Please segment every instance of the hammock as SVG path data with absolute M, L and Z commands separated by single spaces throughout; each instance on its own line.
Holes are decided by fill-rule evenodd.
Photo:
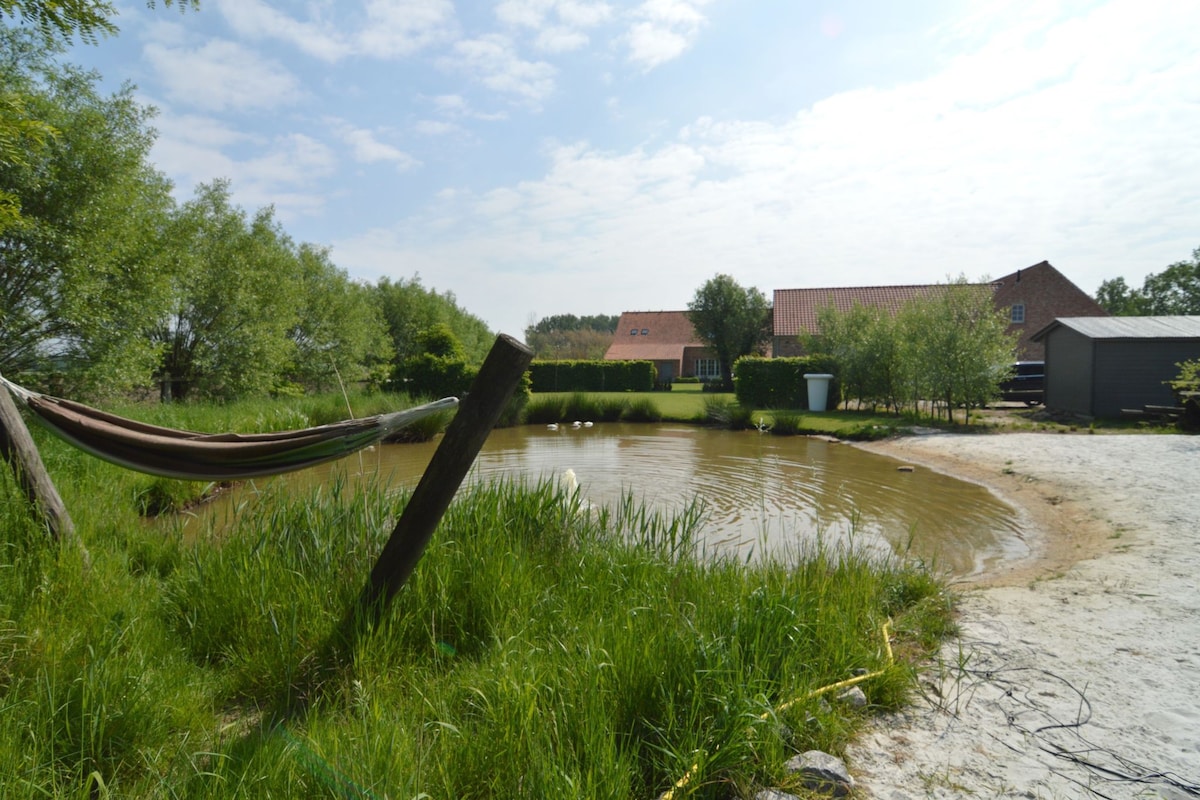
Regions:
M 75 402 L 30 391 L 0 376 L 0 382 L 24 403 L 41 425 L 67 442 L 99 458 L 124 467 L 154 475 L 187 480 L 236 480 L 280 474 L 335 460 L 380 441 L 400 429 L 431 414 L 456 408 L 458 399 L 449 397 L 402 411 L 297 430 L 255 434 L 209 434 L 166 428 L 127 419 Z

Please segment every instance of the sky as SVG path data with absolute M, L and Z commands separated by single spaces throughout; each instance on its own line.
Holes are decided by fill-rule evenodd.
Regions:
M 97 69 L 111 89 L 130 81 L 139 100 L 158 109 L 152 159 L 186 202 L 199 184 L 229 178 L 235 202 L 251 212 L 269 205 L 293 240 L 328 246 L 335 264 L 359 281 L 418 278 L 500 332 L 517 336 L 543 316 L 685 309 L 703 283 L 721 273 L 770 297 L 775 289 L 925 283 L 998 277 L 1046 259 L 1090 295 L 1106 280 L 1122 276 L 1132 288 L 1200 246 L 1200 3 L 1194 0 L 1002 1 L 920 0 L 502 0 L 490 3 L 443 0 L 202 0 L 198 12 L 117 0 L 120 35 L 71 49 L 69 60 Z

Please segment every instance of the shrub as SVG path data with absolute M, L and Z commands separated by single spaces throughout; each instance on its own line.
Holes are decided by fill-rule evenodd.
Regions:
M 802 432 L 802 419 L 801 415 L 793 413 L 780 411 L 773 414 L 773 424 L 770 430 L 775 435 L 796 435 Z
M 624 420 L 631 422 L 658 422 L 662 420 L 662 414 L 654 402 L 646 398 L 642 398 L 630 402 L 625 412 Z
M 782 358 L 770 359 L 755 357 L 745 357 L 738 360 L 734 366 L 737 399 L 742 405 L 753 408 L 786 409 L 807 409 L 807 384 L 802 375 L 809 373 L 837 373 L 836 364 L 830 356 L 815 355 L 797 358 Z M 836 408 L 840 400 L 840 382 L 835 378 L 829 386 L 829 408 Z
M 744 430 L 754 426 L 752 420 L 752 411 L 753 410 L 725 397 L 705 397 L 701 421 L 706 424 L 727 428 L 731 430 Z

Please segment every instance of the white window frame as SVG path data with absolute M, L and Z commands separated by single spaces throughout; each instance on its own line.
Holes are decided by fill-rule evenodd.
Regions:
M 695 376 L 702 380 L 721 379 L 720 363 L 718 359 L 712 358 L 697 358 L 695 362 Z

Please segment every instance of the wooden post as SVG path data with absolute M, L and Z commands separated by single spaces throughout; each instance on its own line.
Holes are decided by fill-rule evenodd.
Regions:
M 459 408 L 371 572 L 369 580 L 360 597 L 358 611 L 367 615 L 365 621 L 374 622 L 409 577 L 487 437 L 494 427 L 532 359 L 532 350 L 509 336 L 502 335 L 497 338 L 467 395 L 462 399 Z
M 45 468 L 35 444 L 8 390 L 0 385 L 0 454 L 10 465 L 16 479 L 29 501 L 34 511 L 56 541 L 70 540 L 75 542 L 75 530 L 71 519 Z

